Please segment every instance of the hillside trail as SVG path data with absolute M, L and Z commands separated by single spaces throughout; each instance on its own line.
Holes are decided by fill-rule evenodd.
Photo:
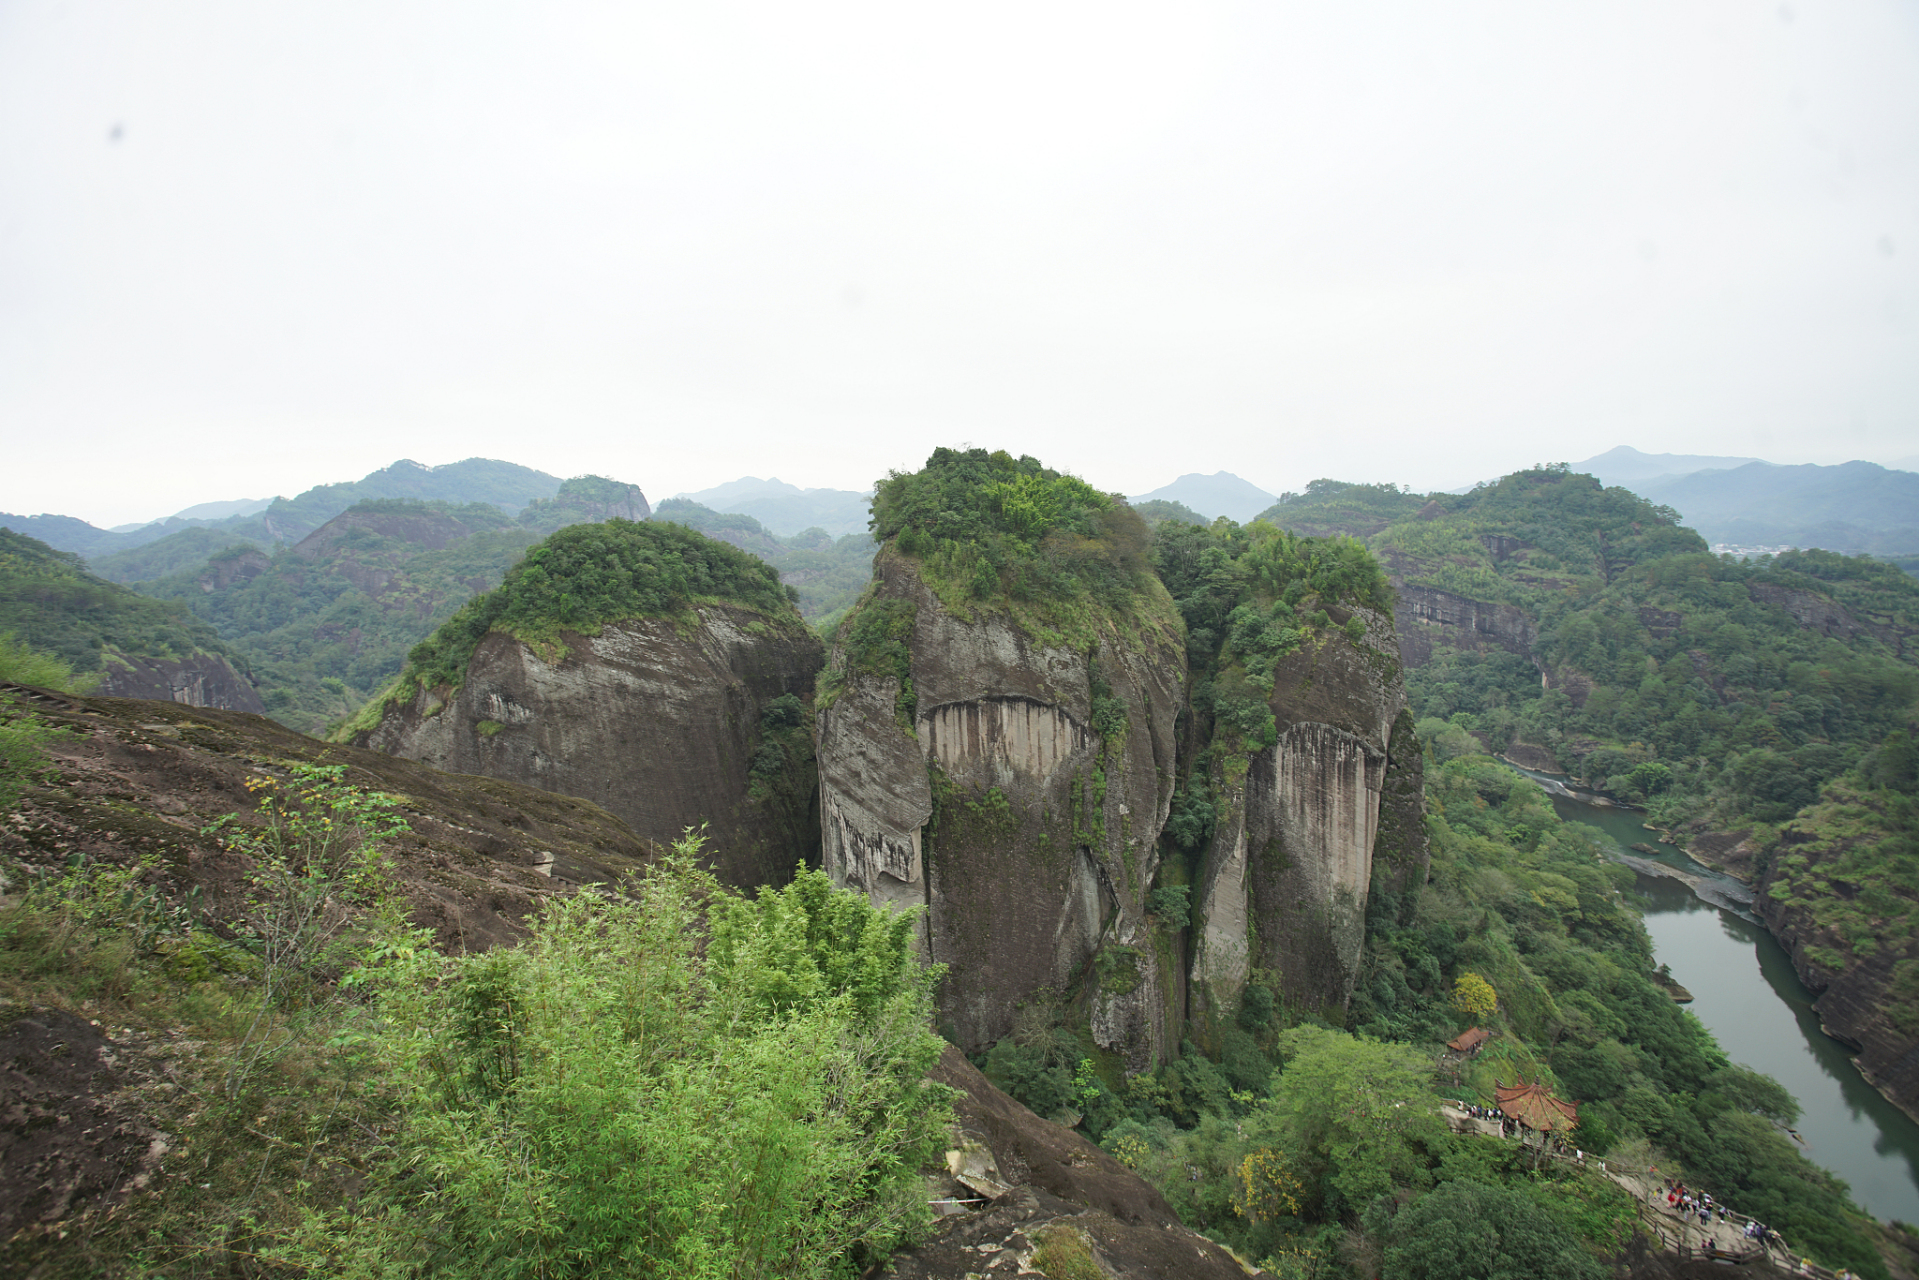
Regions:
M 1761 1256 L 1789 1273 L 1831 1280 L 1841 1274 L 1824 1269 L 1793 1253 L 1775 1233 L 1765 1242 L 1747 1237 L 1744 1233 L 1752 1218 L 1732 1211 L 1703 1224 L 1696 1213 L 1684 1213 L 1667 1202 L 1665 1182 L 1655 1169 L 1625 1168 L 1592 1154 L 1577 1155 L 1548 1150 L 1541 1153 L 1545 1158 L 1605 1176 L 1633 1196 L 1639 1205 L 1641 1222 L 1666 1250 L 1686 1256 L 1720 1256 L 1730 1260 L 1746 1260 Z M 1475 1133 L 1509 1142 L 1522 1141 L 1505 1133 L 1501 1122 L 1477 1118 L 1459 1105 L 1448 1101 L 1439 1108 L 1442 1116 L 1456 1133 Z

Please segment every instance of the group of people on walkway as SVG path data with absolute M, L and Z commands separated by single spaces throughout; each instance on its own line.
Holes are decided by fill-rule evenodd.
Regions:
M 1453 1101 L 1451 1105 L 1472 1119 L 1481 1121 L 1498 1123 L 1501 1127 L 1502 1136 L 1513 1137 L 1517 1127 L 1516 1123 L 1497 1108 L 1457 1101 Z
M 1724 1223 L 1730 1211 L 1723 1203 L 1715 1203 L 1709 1192 L 1693 1192 L 1682 1183 L 1669 1178 L 1665 1182 L 1665 1197 L 1668 1208 L 1677 1212 L 1683 1220 L 1696 1219 L 1703 1227 L 1713 1224 L 1715 1212 L 1719 1223 Z
M 1709 1192 L 1691 1190 L 1681 1181 L 1666 1177 L 1662 1192 L 1657 1186 L 1651 1194 L 1656 1205 L 1662 1196 L 1668 1210 L 1677 1214 L 1684 1223 L 1696 1222 L 1701 1228 L 1709 1228 L 1716 1222 L 1723 1226 L 1729 1218 L 1738 1216 L 1723 1203 L 1714 1199 Z M 1747 1219 L 1740 1232 L 1743 1238 L 1763 1248 L 1784 1247 L 1784 1240 L 1768 1226 L 1754 1219 Z

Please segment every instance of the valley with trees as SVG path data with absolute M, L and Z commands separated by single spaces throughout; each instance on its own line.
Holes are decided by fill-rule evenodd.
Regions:
M 1919 1236 L 1875 1218 L 1793 1141 L 1794 1096 L 1728 1054 L 1678 1000 L 1635 903 L 1635 872 L 1510 761 L 1643 816 L 1701 861 L 1737 877 L 1873 1083 L 1910 1112 L 1919 1105 L 1919 825 L 1919 581 L 1884 561 L 1812 549 L 1747 560 L 1715 555 L 1673 510 L 1560 465 L 1532 468 L 1454 495 L 1320 479 L 1243 525 L 1161 497 L 1131 505 L 1031 456 L 948 448 L 874 486 L 869 534 L 774 533 L 755 516 L 472 460 L 468 488 L 405 463 L 366 480 L 81 559 L 0 531 L 1 1000 L 38 1109 L 0 1259 L 43 1275 L 663 1275 L 964 1275 L 944 1243 L 972 1229 L 1045 1276 L 1154 1275 L 1138 1225 L 1184 1233 L 1191 1274 L 1237 1274 L 1225 1251 L 1273 1276 L 1473 1277 L 1496 1248 L 1511 1275 L 1643 1275 L 1657 1213 L 1596 1163 L 1682 1181 L 1763 1222 L 1830 1273 L 1913 1275 Z M 639 724 L 652 691 L 696 681 L 674 643 L 711 655 L 683 744 L 592 748 L 693 757 L 733 796 L 705 834 L 618 809 L 623 787 L 565 773 L 563 735 L 516 747 L 560 703 L 497 675 L 501 653 Z M 1525 1080 L 1578 1104 L 1571 1161 L 1446 1123 L 1441 1108 Z M 113 687 L 131 671 L 197 671 L 217 659 L 252 705 Z M 713 846 L 797 813 L 812 830 L 744 860 Z M 458 768 L 395 748 L 397 729 L 465 735 Z M 54 1040 L 92 1055 L 111 1090 L 62 1081 Z M 1444 1048 L 1472 1026 L 1493 1034 L 1471 1055 Z M 1037 1216 L 993 1227 L 994 1204 Z

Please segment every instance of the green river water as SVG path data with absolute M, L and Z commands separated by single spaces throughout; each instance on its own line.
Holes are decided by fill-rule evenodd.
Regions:
M 1640 905 L 1659 960 L 1696 999 L 1688 1008 L 1702 1020 L 1732 1060 L 1775 1078 L 1795 1095 L 1803 1110 L 1797 1129 L 1808 1157 L 1846 1180 L 1856 1201 L 1881 1219 L 1919 1224 L 1919 1126 L 1862 1079 L 1846 1047 L 1821 1032 L 1810 994 L 1800 982 L 1785 952 L 1758 921 L 1736 905 L 1750 899 L 1743 886 L 1666 845 L 1632 811 L 1597 806 L 1555 794 L 1552 799 L 1561 819 L 1599 827 L 1622 855 L 1658 862 L 1703 879 L 1697 891 L 1677 880 L 1637 872 Z M 1549 775 L 1520 770 L 1537 781 L 1563 781 Z M 1655 845 L 1656 855 L 1632 850 L 1634 844 Z

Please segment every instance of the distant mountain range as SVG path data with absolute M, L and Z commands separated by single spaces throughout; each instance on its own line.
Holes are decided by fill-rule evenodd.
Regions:
M 1584 472 L 1678 511 L 1684 523 L 1699 532 L 1710 544 L 1755 547 L 1787 545 L 1902 559 L 1919 553 L 1919 474 L 1859 460 L 1837 465 L 1779 465 L 1757 459 L 1645 453 L 1623 446 L 1571 466 L 1575 472 Z
M 1726 470 L 1706 470 L 1627 485 L 1646 499 L 1672 507 L 1710 543 L 1814 547 L 1849 553 L 1866 552 L 1881 556 L 1908 555 L 1919 551 L 1919 473 L 1891 470 L 1870 462 L 1856 461 L 1835 466 L 1750 464 Z
M 1179 503 L 1210 520 L 1225 516 L 1239 523 L 1249 522 L 1276 502 L 1278 497 L 1231 473 L 1221 471 L 1211 474 L 1189 473 L 1158 489 L 1127 499 L 1134 505 L 1158 500 Z
M 1771 466 L 1760 459 L 1744 457 L 1667 454 L 1648 454 L 1624 445 L 1571 465 L 1574 472 L 1594 475 L 1606 485 L 1632 488 L 1639 482 L 1682 476 L 1705 470 L 1727 470 L 1753 464 Z
M 701 491 L 674 495 L 716 512 L 743 514 L 753 517 L 771 533 L 786 538 L 817 527 L 834 538 L 867 531 L 871 493 L 823 488 L 803 489 L 775 478 L 761 479 L 749 476 Z
M 130 550 L 192 528 L 216 528 L 239 539 L 273 543 L 294 543 L 358 502 L 374 499 L 415 499 L 463 504 L 482 501 L 514 514 L 537 499 L 553 497 L 561 488 L 561 478 L 505 461 L 475 458 L 438 466 L 426 466 L 404 458 L 359 480 L 316 486 L 292 498 L 276 497 L 263 506 L 253 499 L 201 504 L 161 521 L 115 530 L 101 529 L 74 517 L 48 514 L 29 516 L 0 513 L 0 525 L 88 559 Z M 225 518 L 193 514 L 208 509 L 232 509 Z
M 256 514 L 269 508 L 275 500 L 274 498 L 217 501 L 199 503 L 157 520 L 137 522 L 114 526 L 108 531 L 115 533 L 130 533 L 155 524 L 164 524 L 170 521 L 214 521 Z

